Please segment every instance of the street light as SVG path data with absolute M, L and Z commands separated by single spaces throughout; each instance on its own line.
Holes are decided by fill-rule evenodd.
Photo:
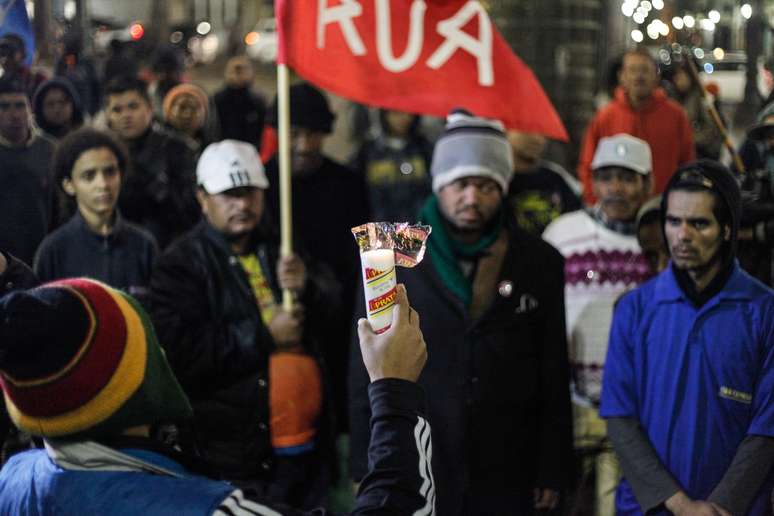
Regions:
M 683 17 L 683 21 L 686 28 L 693 28 L 695 24 L 695 20 L 693 16 L 689 15 L 687 15 Z
M 752 7 L 751 5 L 746 3 L 741 6 L 740 11 L 742 16 L 746 19 L 750 19 L 752 15 Z
M 635 42 L 640 43 L 642 42 L 644 38 L 643 33 L 639 30 L 636 29 L 631 32 L 631 37 Z
M 675 16 L 672 20 L 672 24 L 675 29 L 679 30 L 683 29 L 684 25 L 683 19 L 680 17 Z
M 715 24 L 719 23 L 721 18 L 721 17 L 720 13 L 716 10 L 711 10 L 708 14 L 708 18 Z

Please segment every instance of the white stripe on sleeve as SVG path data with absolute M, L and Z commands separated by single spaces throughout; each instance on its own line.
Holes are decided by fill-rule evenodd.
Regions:
M 426 501 L 425 506 L 414 512 L 413 516 L 431 516 L 435 515 L 435 497 L 434 480 L 432 472 L 432 444 L 430 428 L 429 424 L 424 418 L 418 417 L 418 421 L 415 427 L 414 434 L 419 456 L 419 473 L 423 481 L 420 489 L 420 493 Z
M 282 514 L 264 505 L 245 499 L 244 495 L 241 489 L 235 489 L 215 510 L 212 516 L 282 516 Z

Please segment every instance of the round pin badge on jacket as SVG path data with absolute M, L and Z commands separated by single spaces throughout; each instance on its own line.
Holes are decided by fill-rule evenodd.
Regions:
M 500 282 L 498 286 L 498 290 L 499 294 L 503 297 L 510 297 L 513 293 L 513 283 L 508 280 Z

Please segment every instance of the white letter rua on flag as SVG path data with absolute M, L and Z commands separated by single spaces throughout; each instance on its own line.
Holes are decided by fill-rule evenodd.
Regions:
M 507 127 L 542 134 L 560 140 L 567 140 L 567 134 L 557 114 L 531 70 L 517 57 L 497 31 L 483 6 L 476 0 L 276 0 L 280 42 L 279 62 L 290 66 L 301 76 L 322 88 L 360 103 L 409 112 L 444 116 L 453 108 L 464 107 L 477 115 L 500 119 Z

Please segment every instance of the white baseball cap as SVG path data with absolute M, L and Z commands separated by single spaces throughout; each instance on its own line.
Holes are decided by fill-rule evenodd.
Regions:
M 627 134 L 619 134 L 614 136 L 600 138 L 591 165 L 592 171 L 603 167 L 618 166 L 632 170 L 642 175 L 649 175 L 652 170 L 652 159 L 651 150 L 647 142 Z
M 245 142 L 234 140 L 224 140 L 208 145 L 204 150 L 199 158 L 196 170 L 197 182 L 208 194 L 218 194 L 231 189 L 242 187 L 254 187 L 265 189 L 270 186 L 257 151 L 253 145 Z

